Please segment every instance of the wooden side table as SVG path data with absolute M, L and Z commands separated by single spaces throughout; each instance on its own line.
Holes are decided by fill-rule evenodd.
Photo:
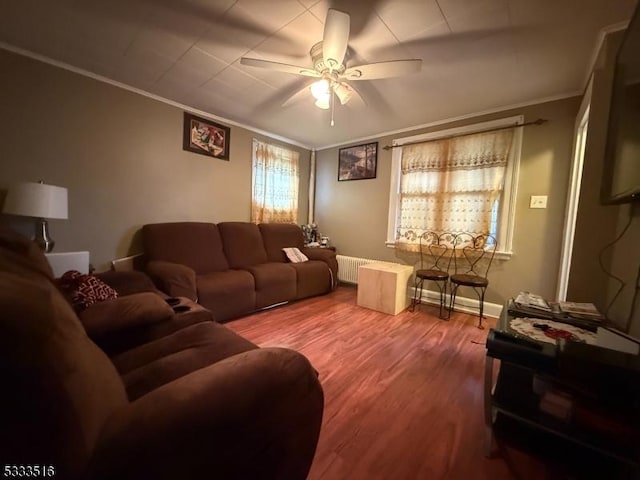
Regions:
M 407 294 L 407 283 L 413 273 L 413 266 L 388 263 L 372 263 L 359 266 L 358 271 L 357 305 L 392 315 L 398 314 L 409 306 L 410 300 Z

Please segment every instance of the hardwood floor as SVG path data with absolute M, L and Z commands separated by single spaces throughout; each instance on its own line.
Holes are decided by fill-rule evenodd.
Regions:
M 263 312 L 227 323 L 227 327 L 262 346 L 283 346 L 297 350 L 306 355 L 319 372 L 325 395 L 324 419 L 316 456 L 309 476 L 310 480 L 369 479 L 510 479 L 548 478 L 550 474 L 543 464 L 517 451 L 503 447 L 499 458 L 486 459 L 483 452 L 483 372 L 487 329 L 476 329 L 477 316 L 455 313 L 448 322 L 437 318 L 437 306 L 422 305 L 413 313 L 406 311 L 393 316 L 357 307 L 355 288 L 339 287 L 334 293 Z

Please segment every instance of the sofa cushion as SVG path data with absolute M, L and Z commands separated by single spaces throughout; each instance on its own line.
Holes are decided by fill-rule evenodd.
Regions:
M 332 289 L 332 274 L 330 269 L 326 262 L 317 260 L 308 260 L 310 261 L 299 263 L 293 263 L 289 265 L 296 271 L 297 288 L 296 289 L 296 299 L 301 299 L 330 292 Z
M 124 386 L 113 365 L 106 356 L 88 337 L 70 305 L 58 290 L 50 273 L 43 272 L 42 259 L 33 261 L 10 245 L 16 240 L 14 234 L 3 232 L 0 226 L 0 307 L 2 314 L 0 325 L 0 378 L 4 386 L 0 401 L 0 425 L 0 450 L 4 458 L 16 463 L 48 463 L 56 466 L 56 474 L 62 478 L 80 478 L 101 431 L 110 416 L 127 402 Z
M 262 308 L 296 299 L 296 275 L 295 271 L 290 264 L 271 262 L 248 267 L 248 271 L 252 274 L 255 280 L 256 300 L 256 308 Z
M 224 272 L 215 272 L 205 275 L 198 276 L 196 280 L 198 293 L 198 302 L 205 307 L 212 311 L 216 319 L 221 322 L 249 313 L 256 310 L 256 288 L 254 278 L 248 271 L 240 270 L 229 270 Z
M 123 376 L 129 398 L 133 400 L 171 381 L 236 354 L 258 348 L 254 344 L 215 322 L 202 322 L 182 329 L 172 334 L 113 357 L 113 362 Z
M 245 269 L 250 266 L 266 263 L 268 260 L 267 255 L 259 228 L 256 224 L 245 222 L 223 222 L 218 224 L 224 247 L 224 250 L 230 267 L 236 269 Z
M 205 322 L 214 322 L 215 319 L 210 311 L 204 308 L 195 308 L 186 312 L 177 313 L 172 316 L 170 320 L 153 323 L 144 324 L 116 331 L 111 331 L 92 339 L 97 345 L 111 357 L 139 346 L 172 334 L 182 329 L 195 324 Z M 189 300 L 185 298 L 181 298 L 182 303 Z
M 174 314 L 173 310 L 159 295 L 149 292 L 143 292 L 97 303 L 79 314 L 81 320 L 89 336 L 94 338 L 99 337 L 109 332 L 146 325 L 169 319 Z
M 294 247 L 299 249 L 303 248 L 304 243 L 304 239 L 302 231 L 298 225 L 290 224 L 263 223 L 258 226 L 262 235 L 264 246 L 267 253 L 268 260 L 272 262 L 285 262 L 286 258 L 282 250 L 284 248 Z
M 192 269 L 198 274 L 227 270 L 229 265 L 223 251 L 223 246 L 218 227 L 212 223 L 188 222 L 152 224 L 144 225 L 142 231 L 145 254 L 148 261 L 159 260 L 186 265 Z

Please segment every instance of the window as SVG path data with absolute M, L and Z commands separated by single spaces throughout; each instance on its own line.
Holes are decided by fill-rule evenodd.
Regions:
M 521 128 L 507 129 L 502 128 L 522 123 L 523 117 L 517 116 L 480 124 L 395 140 L 392 158 L 392 168 L 387 243 L 406 250 L 417 250 L 418 238 L 424 231 L 489 233 L 497 239 L 498 251 L 511 254 L 517 180 L 521 143 Z
M 251 220 L 255 223 L 297 223 L 299 173 L 298 168 L 299 152 L 273 145 L 253 139 L 253 168 L 252 207 Z

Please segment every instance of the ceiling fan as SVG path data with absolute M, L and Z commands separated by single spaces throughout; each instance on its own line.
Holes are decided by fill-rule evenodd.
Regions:
M 308 89 L 316 100 L 315 105 L 323 109 L 328 109 L 334 105 L 333 96 L 337 97 L 342 105 L 346 104 L 354 95 L 361 97 L 356 89 L 350 85 L 348 81 L 370 80 L 386 78 L 417 72 L 421 69 L 422 60 L 416 59 L 396 60 L 352 66 L 347 67 L 345 60 L 350 32 L 350 15 L 344 12 L 330 8 L 327 13 L 322 40 L 313 46 L 310 51 L 313 68 L 309 68 L 266 60 L 244 57 L 240 58 L 240 63 L 244 65 L 274 70 L 319 79 L 296 93 L 283 103 L 284 107 L 300 94 Z

